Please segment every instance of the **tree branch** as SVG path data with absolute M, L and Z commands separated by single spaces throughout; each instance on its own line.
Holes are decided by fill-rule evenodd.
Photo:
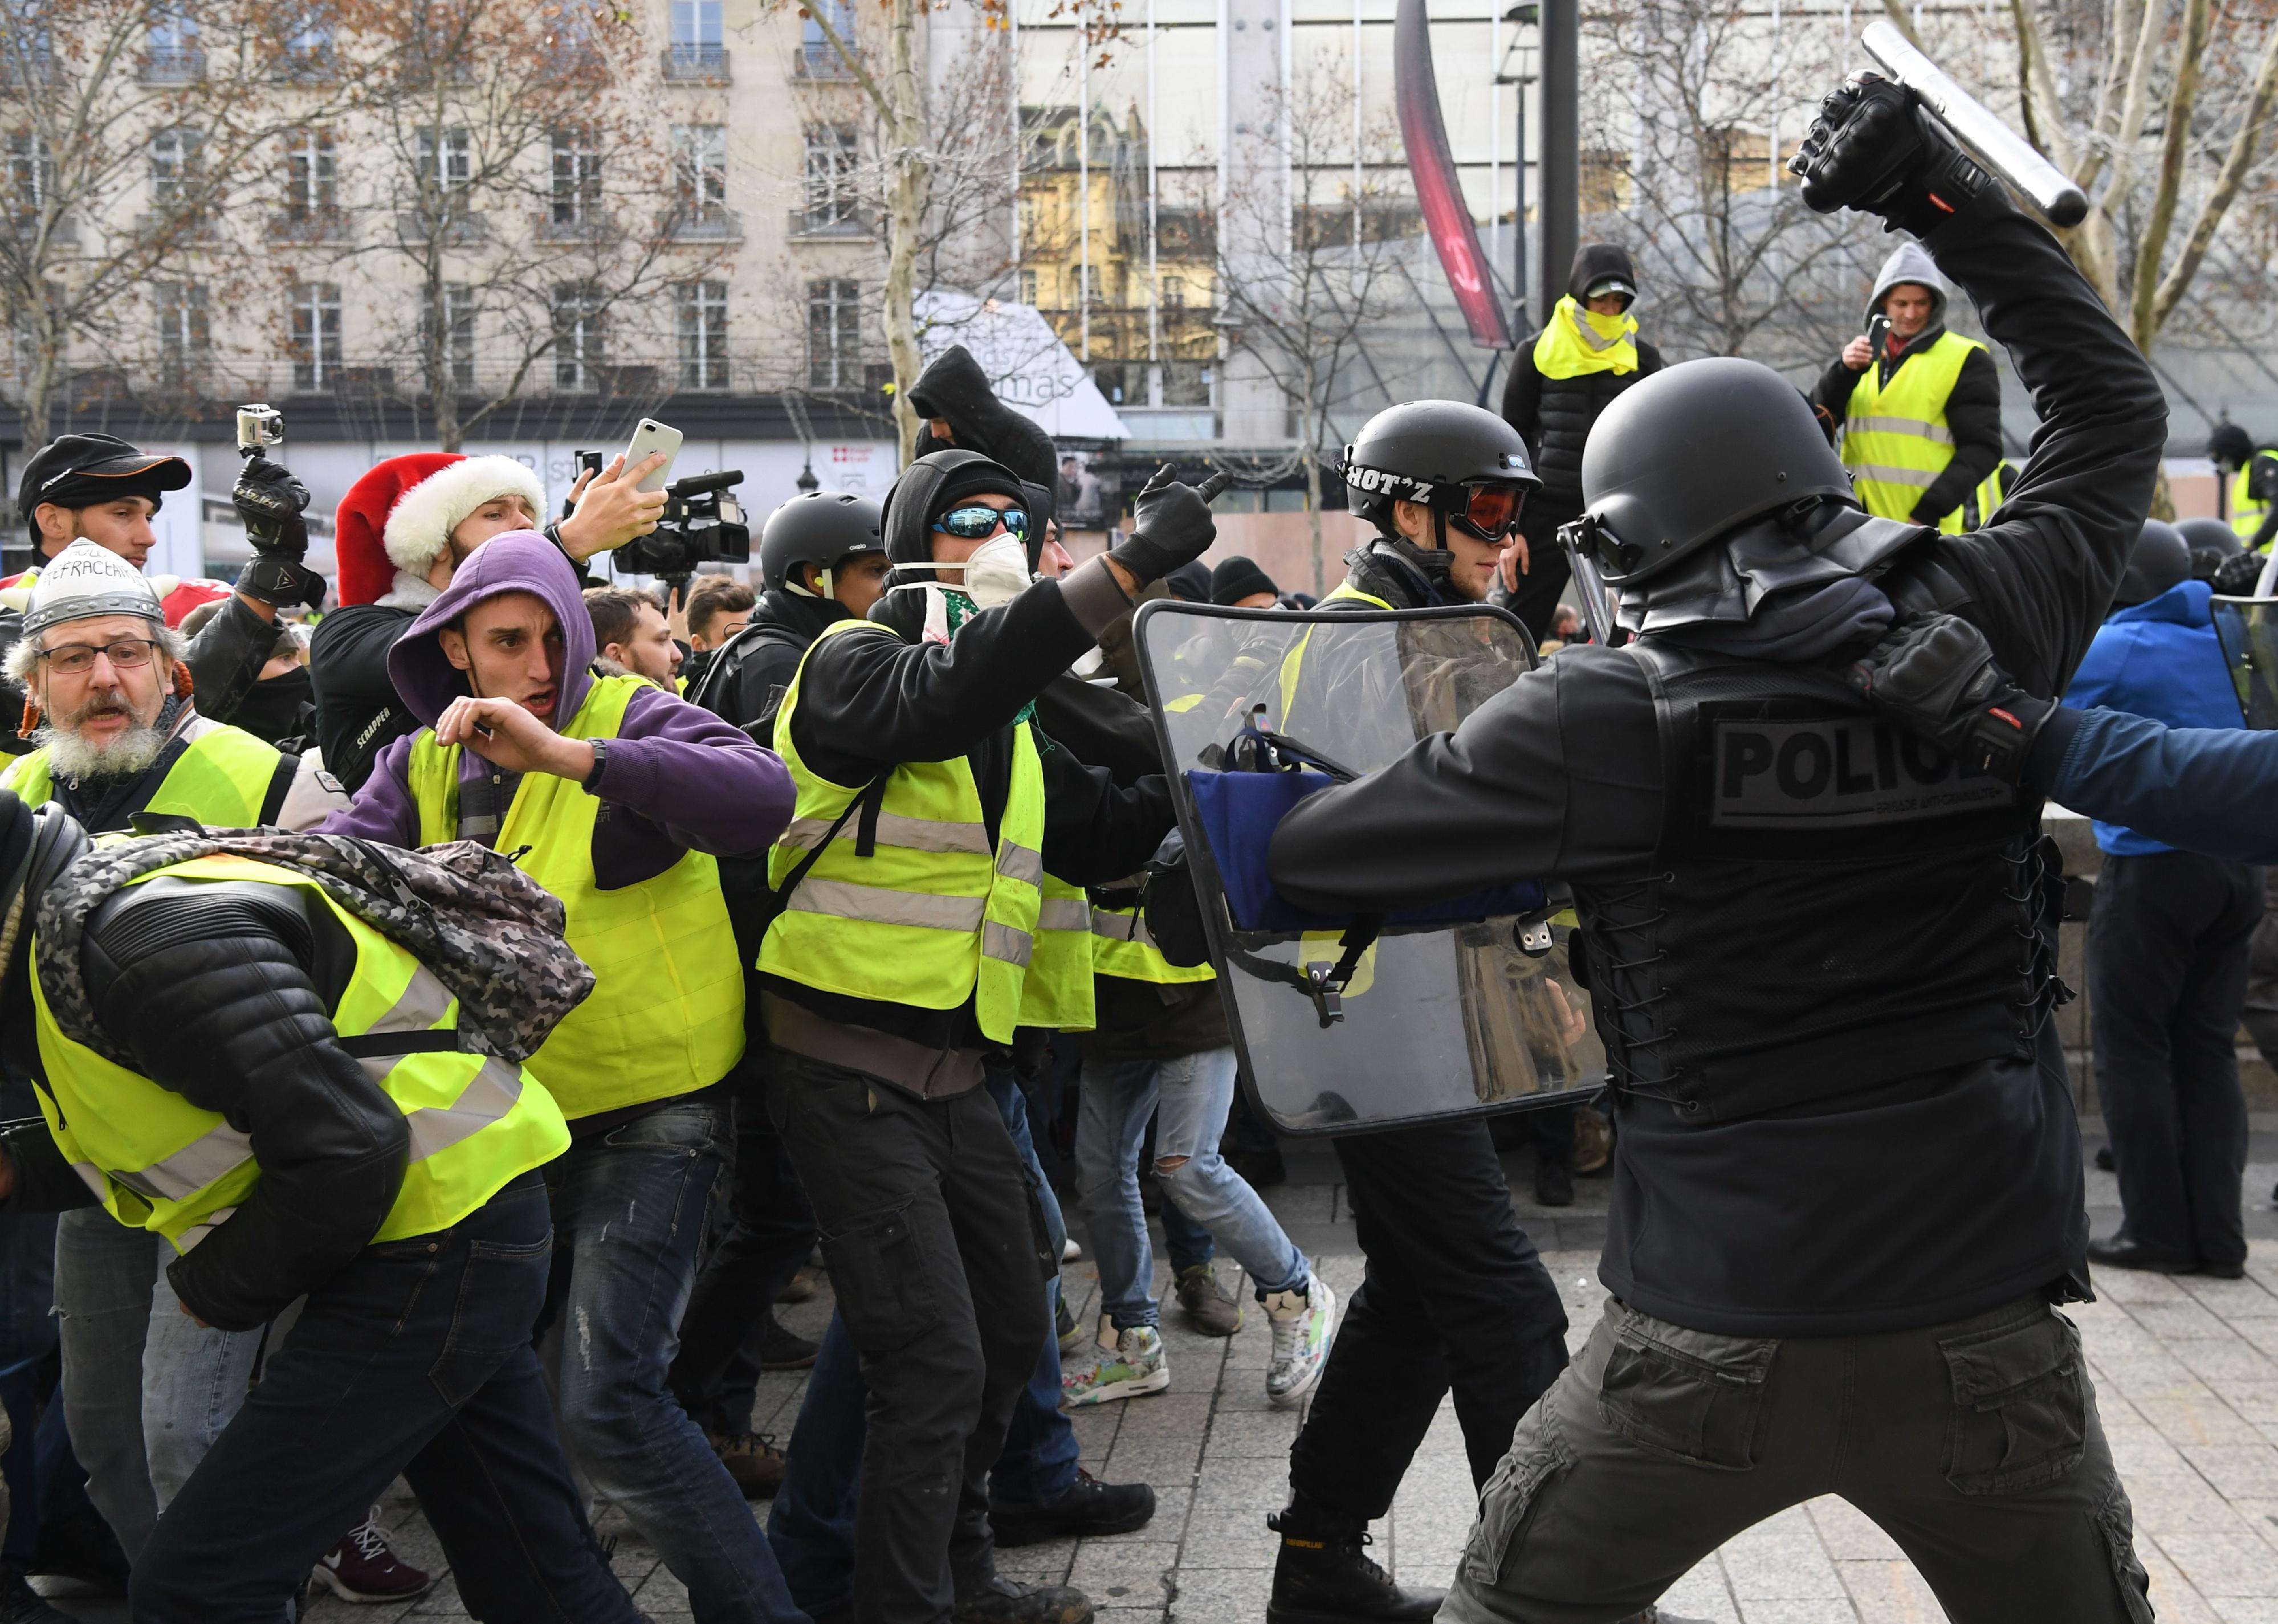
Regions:
M 2256 156 L 2260 135 L 2278 94 L 2278 25 L 2267 36 L 2244 119 L 2231 143 L 2212 191 L 2204 201 L 2177 260 L 2160 280 L 2151 305 L 2149 338 L 2156 337 L 2196 276 L 2212 239 L 2238 193 Z
M 2130 332 L 2139 349 L 2148 354 L 2156 328 L 2153 313 L 2160 260 L 2177 210 L 2211 14 L 2211 0 L 2185 0 L 2183 31 L 2178 43 L 2175 72 L 2167 106 L 2154 199 L 2136 256 Z

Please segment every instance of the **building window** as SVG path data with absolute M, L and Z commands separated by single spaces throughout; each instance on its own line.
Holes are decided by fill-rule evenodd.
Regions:
M 597 290 L 589 283 L 558 285 L 554 294 L 554 375 L 557 388 L 583 391 L 599 386 L 600 368 L 605 358 L 604 314 Z
M 1018 298 L 1021 302 L 1032 306 L 1038 304 L 1039 285 L 1038 273 L 1033 270 L 1023 269 L 1018 272 Z
M 1174 309 L 1183 309 L 1186 300 L 1186 284 L 1183 276 L 1167 275 L 1161 278 L 1160 300 L 1161 308 Z
M 725 126 L 713 125 L 671 126 L 677 210 L 682 221 L 688 224 L 710 224 L 723 217 L 727 198 Z
M 804 196 L 807 227 L 812 230 L 837 225 L 852 220 L 856 213 L 856 133 L 852 126 L 809 125 L 804 132 Z
M 337 197 L 333 137 L 329 130 L 310 128 L 294 132 L 287 137 L 285 212 L 289 220 L 304 222 L 328 215 L 336 208 Z
M 854 385 L 861 380 L 859 285 L 852 279 L 835 278 L 809 282 L 809 385 L 817 388 L 842 388 Z
M 327 388 L 336 383 L 342 362 L 342 322 L 340 290 L 336 284 L 305 283 L 294 285 L 290 312 L 291 348 L 296 388 L 306 392 Z
M 589 129 L 557 129 L 552 135 L 552 220 L 556 226 L 586 226 L 600 219 L 602 190 L 601 154 L 595 137 Z
M 682 387 L 695 390 L 716 390 L 728 388 L 727 329 L 727 285 L 718 281 L 699 281 L 682 285 L 677 292 Z
M 440 291 L 440 309 L 433 301 L 423 301 L 421 311 L 422 360 L 423 367 L 439 361 L 447 385 L 462 392 L 475 387 L 476 301 L 471 289 L 464 284 L 445 284 Z M 442 329 L 440 355 L 434 336 L 439 316 Z
M 200 193 L 200 141 L 196 132 L 172 127 L 157 133 L 152 138 L 150 147 L 152 196 L 155 211 L 162 215 L 196 212 Z
M 199 45 L 197 21 L 187 10 L 178 6 L 162 6 L 153 11 L 148 40 L 145 77 L 152 82 L 169 83 L 191 82 L 203 77 L 205 57 Z
M 432 187 L 448 194 L 462 193 L 471 185 L 472 149 L 470 133 L 462 129 L 440 131 L 425 127 L 417 133 L 418 177 L 423 191 Z
M 179 385 L 197 375 L 210 351 L 207 290 L 198 284 L 163 282 L 153 285 L 157 319 L 157 343 L 161 376 L 167 384 Z
M 51 155 L 38 132 L 15 132 L 8 137 L 7 163 L 8 201 L 12 211 L 22 219 L 36 218 L 45 208 L 54 189 L 54 167 Z
M 850 77 L 845 63 L 826 36 L 817 14 L 827 19 L 831 31 L 851 53 L 854 48 L 855 13 L 851 0 L 819 0 L 819 4 L 807 6 L 802 30 L 802 65 L 809 76 L 822 78 Z
M 722 0 L 670 0 L 670 43 L 677 51 L 687 47 L 699 50 L 707 47 L 716 50 L 723 44 Z

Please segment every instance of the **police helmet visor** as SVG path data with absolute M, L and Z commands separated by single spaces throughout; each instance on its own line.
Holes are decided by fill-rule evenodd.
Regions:
M 952 508 L 934 521 L 933 528 L 960 539 L 980 540 L 994 534 L 1000 523 L 1012 536 L 1026 540 L 1029 527 L 1028 515 L 1020 507 L 999 509 L 978 504 Z

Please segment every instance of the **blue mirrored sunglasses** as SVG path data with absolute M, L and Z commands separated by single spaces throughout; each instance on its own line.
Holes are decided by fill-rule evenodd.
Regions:
M 982 539 L 993 534 L 1000 523 L 1010 534 L 1025 540 L 1028 532 L 1029 516 L 1021 508 L 1000 509 L 977 505 L 952 509 L 934 522 L 933 528 L 962 539 Z

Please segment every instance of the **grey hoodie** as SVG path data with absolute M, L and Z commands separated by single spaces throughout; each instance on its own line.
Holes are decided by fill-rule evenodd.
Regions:
M 1928 287 L 1932 295 L 1931 316 L 1924 332 L 1933 332 L 1945 326 L 1950 294 L 1946 284 L 1928 252 L 1916 241 L 1902 242 L 1884 262 L 1868 301 L 1864 319 L 1869 322 L 1881 311 L 1884 300 L 1892 289 L 1903 282 Z

